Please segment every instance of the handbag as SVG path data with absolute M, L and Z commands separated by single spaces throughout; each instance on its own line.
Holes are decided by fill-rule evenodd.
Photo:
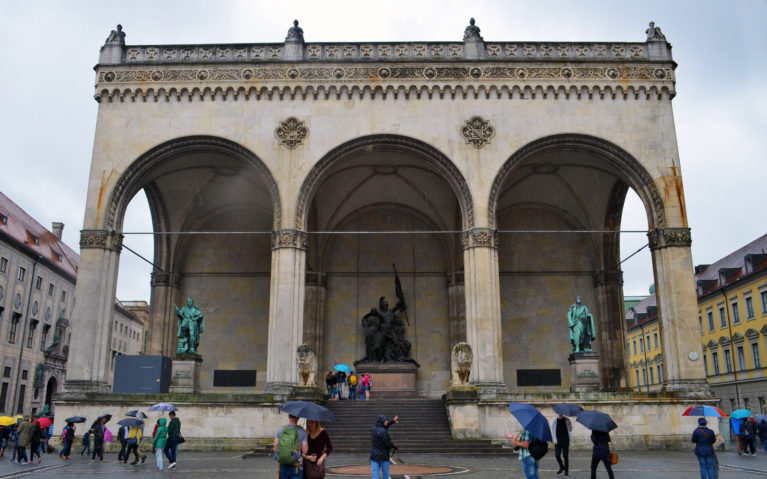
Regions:
M 614 465 L 618 464 L 619 460 L 619 458 L 617 454 L 614 449 L 614 447 L 610 441 L 610 446 L 612 446 L 612 448 L 610 451 L 610 465 Z
M 325 477 L 326 473 L 324 464 L 318 464 L 315 462 L 308 461 L 304 461 L 304 468 L 306 475 L 306 479 L 321 479 Z
M 184 437 L 179 435 L 177 440 L 177 444 L 181 444 L 185 442 L 185 438 Z

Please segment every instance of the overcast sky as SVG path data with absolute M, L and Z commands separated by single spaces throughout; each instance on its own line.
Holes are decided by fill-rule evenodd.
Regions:
M 47 228 L 54 221 L 65 222 L 64 241 L 77 250 L 82 224 L 97 108 L 94 99 L 94 71 L 101 45 L 118 22 L 124 26 L 127 44 L 281 42 L 295 17 L 299 19 L 307 41 L 460 41 L 469 17 L 474 17 L 486 41 L 644 41 L 648 21 L 656 21 L 673 47 L 672 53 L 677 64 L 677 96 L 673 102 L 689 221 L 692 229 L 694 264 L 712 262 L 767 232 L 765 196 L 767 133 L 767 96 L 765 90 L 767 43 L 767 0 L 712 1 L 494 1 L 263 1 L 0 1 L 0 45 L 2 49 L 0 140 L 2 147 L 0 189 Z M 123 249 L 117 297 L 124 300 L 149 299 L 149 268 Z M 650 254 L 647 248 L 624 263 L 625 295 L 645 294 L 653 280 Z M 124 227 L 125 231 L 150 231 L 146 200 L 140 195 L 131 203 Z M 638 201 L 628 199 L 622 229 L 646 229 L 647 221 Z M 623 259 L 647 242 L 646 235 L 622 235 Z M 152 247 L 149 237 L 126 237 L 125 244 L 151 259 Z

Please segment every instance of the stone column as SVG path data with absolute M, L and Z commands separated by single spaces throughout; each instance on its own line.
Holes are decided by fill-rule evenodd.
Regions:
M 690 251 L 691 239 L 689 228 L 665 228 L 651 230 L 648 234 L 654 269 L 657 302 L 663 349 L 663 387 L 665 391 L 697 393 L 709 393 L 703 363 L 700 357 L 700 343 L 699 326 L 697 322 L 697 304 L 693 278 L 693 268 Z
M 82 230 L 80 244 L 81 251 L 75 295 L 77 299 L 72 316 L 72 326 L 65 389 L 71 392 L 107 392 L 109 388 L 109 358 L 119 260 L 123 236 L 113 231 L 99 230 Z
M 265 393 L 288 394 L 298 382 L 298 377 L 295 360 L 298 347 L 303 339 L 303 321 L 305 290 L 305 262 L 307 242 L 307 236 L 305 232 L 293 229 L 281 229 L 272 233 L 272 248 L 269 323 L 267 355 L 267 372 Z
M 448 293 L 449 331 L 449 344 L 451 349 L 457 343 L 466 341 L 466 296 L 463 272 L 448 273 L 447 283 Z
M 594 284 L 599 307 L 594 313 L 596 317 L 595 324 L 600 361 L 599 365 L 602 391 L 615 391 L 626 386 L 625 377 L 627 369 L 625 349 L 626 343 L 626 333 L 624 307 L 622 288 L 622 271 L 617 270 L 601 271 L 594 275 Z
M 174 305 L 177 300 L 180 279 L 180 275 L 176 273 L 156 271 L 152 273 L 151 280 L 152 291 L 151 295 L 148 340 L 149 350 L 147 354 L 173 357 L 177 348 L 176 334 L 177 330 L 177 324 Z
M 471 372 L 471 382 L 480 388 L 480 394 L 493 394 L 506 391 L 503 375 L 501 318 L 498 254 L 498 236 L 496 231 L 488 228 L 477 228 L 463 232 L 462 245 L 464 252 L 465 277 L 466 341 L 474 350 L 474 360 Z
M 326 290 L 326 275 L 322 273 L 312 272 L 307 272 L 306 277 L 305 294 L 303 342 L 309 345 L 314 349 L 319 369 L 318 374 L 318 380 L 321 379 L 324 363 L 324 329 Z

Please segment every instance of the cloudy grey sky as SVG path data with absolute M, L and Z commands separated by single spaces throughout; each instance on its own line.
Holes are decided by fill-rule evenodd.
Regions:
M 693 235 L 693 263 L 710 263 L 767 232 L 764 209 L 767 138 L 767 97 L 764 93 L 767 64 L 767 0 L 712 1 L 690 0 L 626 2 L 614 1 L 479 1 L 268 1 L 56 1 L 0 1 L 0 45 L 2 49 L 0 140 L 2 147 L 0 189 L 46 227 L 53 221 L 65 222 L 64 241 L 77 250 L 82 223 L 97 107 L 93 99 L 94 71 L 100 47 L 117 22 L 123 24 L 128 44 L 281 42 L 294 17 L 300 20 L 307 41 L 459 41 L 470 16 L 474 16 L 487 41 L 644 41 L 648 21 L 656 21 L 673 47 L 672 53 L 677 64 L 677 96 L 673 101 L 689 220 Z M 119 299 L 149 299 L 149 268 L 124 249 L 120 263 Z M 652 266 L 647 248 L 624 263 L 625 295 L 644 294 L 652 280 Z M 140 195 L 131 203 L 124 227 L 126 231 L 150 231 L 147 203 Z M 622 229 L 646 229 L 647 220 L 637 200 L 627 201 Z M 124 243 L 151 259 L 152 249 L 150 238 L 130 236 Z M 644 235 L 622 236 L 623 258 L 647 242 Z

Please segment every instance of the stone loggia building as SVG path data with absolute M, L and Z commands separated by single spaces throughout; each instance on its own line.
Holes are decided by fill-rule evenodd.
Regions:
M 173 355 L 176 347 L 174 306 L 190 296 L 206 311 L 206 329 L 201 342 L 203 398 L 178 398 L 201 410 L 186 428 L 206 430 L 205 407 L 255 407 L 287 396 L 298 380 L 294 355 L 301 342 L 312 345 L 325 372 L 337 362 L 351 363 L 365 354 L 360 319 L 383 295 L 394 298 L 391 264 L 396 263 L 408 301 L 410 355 L 421 364 L 416 383 L 420 395 L 439 398 L 450 386 L 450 347 L 463 340 L 474 348 L 471 379 L 480 392 L 464 424 L 452 424 L 470 436 L 500 437 L 511 425 L 504 403 L 517 397 L 536 402 L 539 391 L 568 396 L 571 384 L 566 311 L 578 294 L 596 316 L 601 391 L 587 398 L 619 397 L 626 388 L 626 341 L 618 234 L 625 195 L 631 187 L 645 204 L 664 348 L 663 390 L 671 397 L 708 394 L 697 331 L 688 228 L 672 110 L 676 65 L 662 31 L 651 24 L 645 41 L 617 43 L 485 41 L 472 21 L 461 40 L 449 42 L 307 43 L 297 22 L 281 43 L 209 45 L 127 45 L 120 26 L 104 43 L 96 70 L 95 98 L 99 106 L 84 226 L 75 315 L 90 334 L 72 334 L 67 405 L 106 391 L 108 372 L 110 325 L 126 206 L 142 190 L 149 202 L 156 237 L 147 353 Z M 255 387 L 213 387 L 216 370 L 257 370 Z M 663 400 L 629 395 L 624 399 L 651 416 L 668 419 Z M 280 424 L 275 412 L 264 406 L 264 425 Z M 626 427 L 626 441 L 644 435 Z M 546 383 L 529 381 L 544 369 Z

